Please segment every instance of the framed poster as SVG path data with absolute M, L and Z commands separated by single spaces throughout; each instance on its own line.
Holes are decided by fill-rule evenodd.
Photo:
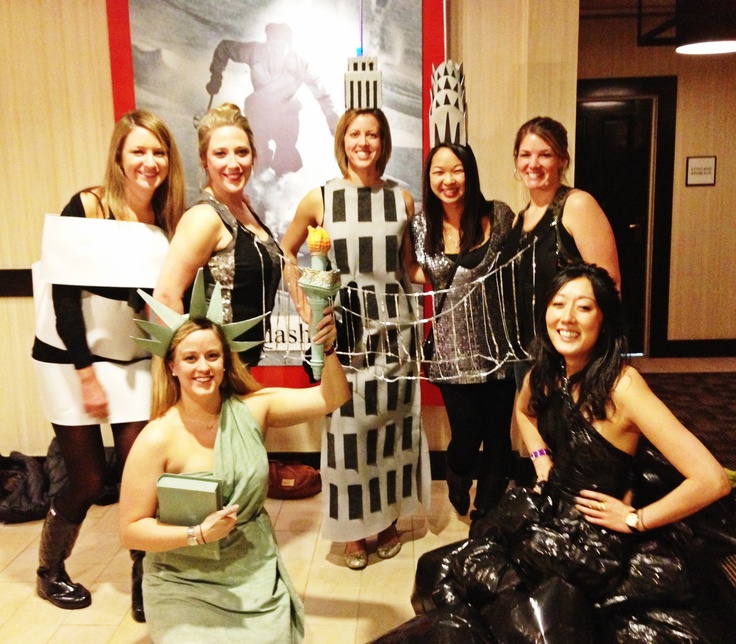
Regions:
M 694 156 L 692 157 L 687 157 L 686 170 L 686 186 L 714 186 L 716 182 L 716 156 Z
M 175 3 L 151 3 L 145 0 L 106 0 L 115 118 L 136 107 L 148 109 L 158 114 L 172 130 L 184 158 L 190 194 L 196 194 L 203 178 L 198 163 L 195 121 L 209 106 L 231 101 L 243 109 L 254 88 L 253 66 L 246 62 L 220 61 L 221 84 L 211 83 L 216 49 L 222 41 L 261 43 L 279 37 L 304 59 L 338 114 L 344 111 L 343 83 L 348 58 L 356 55 L 377 56 L 383 79 L 383 108 L 392 127 L 393 151 L 386 173 L 411 192 L 420 208 L 423 155 L 428 151 L 427 119 L 432 65 L 438 65 L 446 58 L 445 0 L 312 0 L 181 0 Z M 265 165 L 256 171 L 245 191 L 278 240 L 282 236 L 302 196 L 339 172 L 333 154 L 333 142 L 323 101 L 318 100 L 308 83 L 303 83 L 294 99 L 299 104 L 296 149 L 302 161 L 288 166 Z M 302 366 L 258 367 L 269 372 L 265 382 L 287 385 L 304 380 Z M 255 141 L 259 156 L 265 159 L 278 144 L 277 140 Z

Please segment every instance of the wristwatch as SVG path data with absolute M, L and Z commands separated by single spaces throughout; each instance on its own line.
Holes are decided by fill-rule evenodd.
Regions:
M 632 510 L 625 518 L 625 523 L 632 531 L 637 532 L 641 532 L 640 523 L 639 510 Z
M 190 526 L 187 530 L 187 540 L 188 546 L 195 546 L 199 545 L 197 539 L 195 530 L 195 526 Z

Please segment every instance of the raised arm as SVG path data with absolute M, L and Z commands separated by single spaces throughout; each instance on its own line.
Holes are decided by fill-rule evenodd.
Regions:
M 325 316 L 318 324 L 313 340 L 325 346 L 325 362 L 322 372 L 322 379 L 318 386 L 306 388 L 265 388 L 246 396 L 246 401 L 254 416 L 264 428 L 289 426 L 324 416 L 338 408 L 350 398 L 351 391 L 342 366 L 333 348 L 337 336 L 331 307 L 326 307 Z
M 306 297 L 297 283 L 301 274 L 298 267 L 297 254 L 307 238 L 308 232 L 308 226 L 318 227 L 323 222 L 324 208 L 321 188 L 316 188 L 311 191 L 300 201 L 293 219 L 286 231 L 280 245 L 286 259 L 284 271 L 284 278 L 292 298 L 302 321 L 309 325 L 311 318 L 311 311 Z
M 607 270 L 620 292 L 621 286 L 620 271 L 616 243 L 612 229 L 607 217 L 593 196 L 582 190 L 573 190 L 569 195 L 565 204 L 562 220 L 565 227 L 573 237 L 584 261 L 595 264 Z
M 206 264 L 221 242 L 223 235 L 230 236 L 214 209 L 205 204 L 199 204 L 186 211 L 179 222 L 169 248 L 153 294 L 154 298 L 160 301 L 173 310 L 183 313 L 183 293 L 193 283 L 198 269 Z

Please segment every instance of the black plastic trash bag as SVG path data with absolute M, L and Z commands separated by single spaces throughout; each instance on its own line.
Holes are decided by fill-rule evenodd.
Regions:
M 0 455 L 0 521 L 8 523 L 14 523 L 37 520 L 44 517 L 49 507 L 49 502 L 46 492 L 48 484 L 43 468 L 39 461 L 32 457 L 13 451 L 8 458 Z
M 375 640 L 370 644 L 484 644 L 496 642 L 491 637 L 477 611 L 468 605 L 461 604 L 456 606 L 437 609 L 411 619 Z

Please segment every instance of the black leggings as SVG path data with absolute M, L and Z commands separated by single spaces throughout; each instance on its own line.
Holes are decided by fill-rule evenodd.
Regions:
M 464 476 L 474 471 L 477 464 L 481 479 L 489 474 L 501 477 L 513 476 L 514 459 L 511 447 L 510 429 L 516 388 L 514 379 L 506 379 L 474 384 L 439 384 L 451 427 L 451 439 L 447 448 L 447 465 L 457 475 Z M 478 459 L 481 443 L 484 450 Z
M 105 482 L 106 460 L 100 425 L 68 426 L 52 424 L 67 472 L 67 484 L 54 500 L 54 507 L 64 518 L 73 523 L 82 523 L 89 508 L 102 494 Z M 121 477 L 125 461 L 133 443 L 147 421 L 111 424 L 116 460 L 118 482 Z

